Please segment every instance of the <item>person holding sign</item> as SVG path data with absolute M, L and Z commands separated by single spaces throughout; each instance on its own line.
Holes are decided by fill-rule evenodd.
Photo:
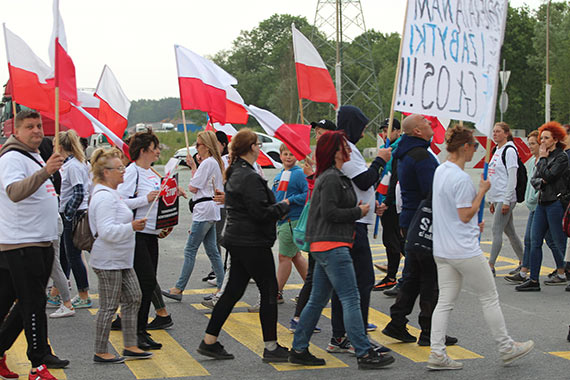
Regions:
M 122 183 L 125 170 L 120 158 L 120 151 L 115 148 L 105 150 L 101 148 L 92 153 L 92 172 L 95 185 L 89 207 L 89 224 L 96 237 L 90 256 L 90 263 L 99 281 L 99 291 L 100 307 L 97 317 L 95 337 L 95 353 L 93 360 L 97 363 L 120 363 L 127 359 L 144 359 L 152 357 L 152 353 L 141 350 L 137 345 L 136 327 L 137 323 L 137 315 L 142 295 L 137 276 L 133 268 L 135 245 L 135 232 L 143 230 L 147 221 L 143 218 L 133 220 L 133 213 L 116 190 L 118 185 Z M 112 318 L 120 303 L 121 308 L 124 349 L 121 357 L 108 352 L 108 344 Z
M 466 162 L 470 162 L 479 145 L 474 138 L 472 131 L 461 126 L 449 128 L 446 134 L 447 151 L 449 152 L 448 160 L 437 168 L 434 175 L 432 204 L 433 216 L 433 254 L 437 269 L 439 296 L 432 318 L 431 335 L 431 351 L 426 368 L 433 370 L 458 370 L 463 368 L 463 364 L 452 359 L 446 353 L 446 333 L 449 316 L 461 291 L 462 283 L 468 284 L 470 290 L 476 293 L 483 309 L 483 316 L 496 343 L 503 363 L 508 364 L 528 354 L 535 344 L 532 340 L 522 343 L 514 342 L 508 334 L 499 302 L 496 285 L 480 246 L 479 239 L 484 223 L 478 224 L 477 215 L 482 199 L 491 186 L 490 181 L 482 179 L 476 192 L 470 177 L 464 170 Z
M 202 161 L 197 169 L 193 159 L 188 156 L 187 161 L 192 170 L 192 176 L 189 186 L 190 192 L 195 194 L 191 202 L 191 211 L 193 215 L 191 230 L 184 249 L 184 262 L 180 276 L 174 287 L 162 292 L 164 296 L 180 301 L 182 297 L 182 293 L 188 282 L 193 270 L 197 253 L 199 246 L 203 243 L 215 274 L 218 291 L 221 289 L 224 277 L 223 265 L 216 241 L 216 224 L 220 219 L 220 207 L 213 200 L 216 189 L 223 189 L 222 173 L 224 166 L 221 158 L 216 136 L 213 131 L 200 131 L 197 136 L 196 148 Z
M 147 321 L 153 292 L 157 284 L 156 275 L 159 251 L 158 244 L 158 236 L 160 230 L 155 229 L 158 212 L 158 203 L 153 201 L 159 196 L 160 188 L 160 177 L 151 169 L 151 164 L 159 158 L 160 154 L 159 141 L 156 135 L 150 129 L 145 132 L 138 132 L 129 140 L 129 155 L 134 162 L 127 167 L 124 176 L 124 182 L 117 187 L 126 204 L 134 211 L 135 217 L 148 217 L 144 230 L 136 231 L 135 240 L 134 268 L 138 279 L 142 293 L 142 298 L 137 321 L 137 338 L 139 348 L 144 350 L 161 348 L 162 344 L 155 342 L 147 332 Z
M 497 145 L 489 164 L 488 174 L 492 185 L 486 198 L 490 203 L 490 212 L 494 215 L 492 231 L 493 233 L 493 240 L 489 262 L 493 274 L 495 274 L 495 263 L 502 247 L 502 236 L 504 232 L 509 239 L 514 250 L 519 260 L 520 265 L 523 260 L 523 247 L 520 239 L 515 230 L 513 220 L 513 212 L 517 202 L 516 191 L 518 162 L 517 157 L 517 152 L 509 126 L 503 122 L 498 122 L 493 129 L 493 139 Z

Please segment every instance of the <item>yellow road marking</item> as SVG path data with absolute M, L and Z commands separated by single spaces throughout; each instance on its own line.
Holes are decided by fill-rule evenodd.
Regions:
M 137 379 L 174 378 L 179 377 L 202 376 L 207 376 L 211 374 L 199 363 L 167 332 L 163 330 L 157 330 L 152 332 L 152 338 L 163 345 L 162 349 L 153 351 L 153 358 L 148 360 L 142 360 L 126 361 L 125 363 Z M 123 352 L 123 340 L 121 331 L 111 331 L 109 340 L 112 345 L 119 354 Z M 96 315 L 98 309 L 90 309 L 91 314 Z
M 224 324 L 223 329 L 236 340 L 261 357 L 263 354 L 264 346 L 258 313 L 232 313 Z M 286 371 L 312 369 L 333 368 L 341 368 L 349 366 L 324 350 L 310 343 L 309 349 L 311 353 L 320 358 L 326 359 L 326 366 L 304 366 L 288 363 L 270 363 L 273 367 L 279 371 Z M 282 324 L 277 324 L 278 342 L 287 347 L 291 347 L 293 339 L 293 335 Z
M 191 304 L 195 309 L 200 310 L 211 310 L 211 309 L 201 304 L 197 303 L 193 303 Z M 240 301 L 236 303 L 234 307 L 249 307 L 251 306 L 247 303 Z
M 369 333 L 374 340 L 387 347 L 399 354 L 415 362 L 427 362 L 430 351 L 430 347 L 422 347 L 414 343 L 403 343 L 382 334 L 381 331 L 387 324 L 390 320 L 389 316 L 371 308 L 369 310 L 369 322 L 378 326 L 378 330 Z M 467 359 L 483 358 L 482 356 L 456 345 L 447 347 L 447 352 L 450 357 L 456 360 Z M 419 337 L 421 330 L 408 325 L 408 330 L 412 335 Z M 323 314 L 329 318 L 331 314 L 331 309 L 327 308 L 323 310 Z
M 17 339 L 12 347 L 6 352 L 7 361 L 7 365 L 10 370 L 20 375 L 20 379 L 24 380 L 27 379 L 31 368 L 31 364 L 27 357 L 26 350 L 27 352 L 27 343 L 24 332 L 22 332 Z M 49 372 L 58 379 L 63 380 L 67 379 L 66 375 L 63 369 L 50 369 Z
M 570 360 L 570 351 L 558 351 L 556 352 L 549 352 L 549 354 L 562 358 L 568 360 Z

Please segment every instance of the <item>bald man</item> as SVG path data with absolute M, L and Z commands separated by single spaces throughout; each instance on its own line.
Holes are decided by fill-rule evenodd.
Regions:
M 406 236 L 412 219 L 422 201 L 431 196 L 433 177 L 439 162 L 433 153 L 428 150 L 433 133 L 430 122 L 423 115 L 413 114 L 404 119 L 402 126 L 403 135 L 394 154 L 394 159 L 398 160 L 397 173 L 401 189 L 402 201 L 402 210 L 399 220 L 402 236 Z M 391 320 L 382 332 L 386 335 L 403 342 L 416 342 L 416 338 L 407 331 L 406 325 L 408 321 L 407 316 L 412 312 L 416 299 L 420 295 L 420 303 L 419 324 L 422 330 L 418 342 L 419 346 L 430 346 L 431 317 L 438 298 L 437 271 L 432 252 L 419 249 L 406 252 L 405 267 L 402 284 L 394 305 L 390 308 Z M 457 339 L 452 337 L 446 337 L 446 345 L 456 344 Z

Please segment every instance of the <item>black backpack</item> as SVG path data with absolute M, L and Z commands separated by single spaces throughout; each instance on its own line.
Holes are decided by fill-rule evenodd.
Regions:
M 521 203 L 524 202 L 525 198 L 526 187 L 528 179 L 526 168 L 524 164 L 521 160 L 517 150 L 514 146 L 510 145 L 506 145 L 502 153 L 502 162 L 506 169 L 506 153 L 508 148 L 514 149 L 517 157 L 518 168 L 517 171 L 517 181 L 515 190 L 517 203 Z M 493 150 L 493 154 L 496 152 L 496 146 Z

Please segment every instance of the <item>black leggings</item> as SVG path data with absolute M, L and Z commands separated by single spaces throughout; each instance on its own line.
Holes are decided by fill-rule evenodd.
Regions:
M 231 258 L 231 263 L 228 282 L 223 294 L 215 305 L 206 333 L 217 337 L 223 325 L 230 314 L 234 306 L 242 297 L 247 287 L 250 278 L 254 279 L 260 292 L 260 319 L 264 342 L 277 341 L 277 292 L 278 288 L 272 251 L 270 247 L 254 247 L 232 246 L 228 248 Z
M 309 262 L 307 274 L 304 283 L 303 287 L 299 293 L 295 311 L 294 317 L 300 317 L 302 311 L 305 306 L 309 300 L 312 288 L 312 280 L 315 264 L 315 260 L 309 252 Z
M 155 235 L 137 232 L 136 235 L 136 240 L 134 260 L 134 269 L 137 276 L 142 293 L 142 298 L 137 321 L 137 332 L 144 332 L 146 329 L 149 313 L 152 296 L 157 285 L 156 274 L 158 259 L 158 237 Z
M 403 253 L 404 244 L 405 242 L 399 227 L 399 217 L 397 213 L 395 205 L 390 205 L 381 217 L 382 225 L 382 239 L 383 243 L 386 248 L 386 251 L 388 263 L 387 268 L 387 278 L 395 279 L 399 267 L 401 256 Z

